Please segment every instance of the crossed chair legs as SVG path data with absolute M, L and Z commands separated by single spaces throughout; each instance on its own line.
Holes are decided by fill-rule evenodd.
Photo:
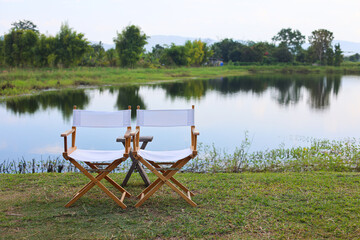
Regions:
M 152 161 L 146 161 L 140 157 L 139 161 L 144 165 L 158 177 L 155 181 L 146 188 L 136 197 L 140 199 L 136 204 L 135 207 L 139 207 L 162 186 L 166 184 L 188 202 L 191 206 L 197 206 L 197 204 L 190 198 L 195 195 L 188 189 L 173 177 L 191 158 L 190 156 L 174 163 L 156 163 Z M 124 210 L 126 206 L 123 202 L 125 197 L 129 197 L 132 195 L 109 177 L 107 175 L 119 165 L 123 160 L 121 159 L 114 161 L 105 168 L 100 170 L 97 165 L 106 165 L 104 164 L 85 162 L 89 167 L 96 171 L 100 171 L 100 173 L 95 177 L 86 169 L 73 159 L 69 159 L 73 164 L 90 179 L 90 182 L 77 192 L 69 202 L 64 207 L 69 207 L 79 199 L 93 187 L 97 185 Z M 106 180 L 122 193 L 121 200 L 111 192 L 100 182 L 102 179 Z M 159 166 L 164 164 L 173 164 L 168 168 L 163 168 Z
M 197 204 L 191 200 L 191 196 L 194 196 L 194 194 L 173 177 L 188 161 L 193 158 L 189 156 L 189 157 L 179 160 L 174 163 L 170 162 L 168 163 L 162 162 L 164 163 L 156 163 L 152 161 L 147 161 L 139 157 L 139 161 L 144 165 L 158 177 L 156 180 L 145 189 L 136 197 L 140 199 L 136 204 L 135 207 L 139 207 L 162 186 L 166 184 L 183 198 L 191 205 L 195 207 Z M 163 168 L 159 166 L 164 164 L 168 165 L 173 164 L 168 168 Z M 179 188 L 175 187 L 176 184 Z
M 98 186 L 111 198 L 122 208 L 125 210 L 126 206 L 123 202 L 125 197 L 129 197 L 132 195 L 128 192 L 109 177 L 107 175 L 119 165 L 124 159 L 120 159 L 116 160 L 110 164 L 104 169 L 99 169 L 96 165 L 104 165 L 106 164 L 84 162 L 89 166 L 96 171 L 101 172 L 95 177 L 87 170 L 81 165 L 73 159 L 69 159 L 71 163 L 72 163 L 91 180 L 89 183 L 84 186 L 81 190 L 76 193 L 73 197 L 64 207 L 70 207 L 74 203 L 92 188 L 96 185 Z M 109 182 L 122 193 L 121 200 L 117 197 L 104 186 L 100 181 L 105 178 Z

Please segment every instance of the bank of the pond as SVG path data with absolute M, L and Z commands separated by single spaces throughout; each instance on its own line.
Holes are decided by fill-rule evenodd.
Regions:
M 92 68 L 86 67 L 81 67 L 65 69 L 59 69 L 55 68 L 47 69 L 2 69 L 0 72 L 0 96 L 12 96 L 35 93 L 47 89 L 59 89 L 73 87 L 96 86 L 113 85 L 111 86 L 122 85 L 138 84 L 174 80 L 199 79 L 238 76 L 257 73 L 308 74 L 316 73 L 333 74 L 360 74 L 360 65 L 353 64 L 340 67 L 300 66 L 255 66 L 234 66 L 212 67 L 185 68 L 163 69 L 146 69 L 142 68 L 136 69 L 129 69 L 105 67 Z
M 187 172 L 200 173 L 228 173 L 251 172 L 300 172 L 323 171 L 356 172 L 360 172 L 360 145 L 358 140 L 354 139 L 349 139 L 338 141 L 312 139 L 306 147 L 301 147 L 285 148 L 281 147 L 262 151 L 249 152 L 251 144 L 247 136 L 233 153 L 226 152 L 218 147 L 199 144 L 199 153 L 197 157 L 189 162 L 183 170 Z M 0 173 L 11 173 L 15 174 L 53 172 L 68 172 L 79 171 L 68 161 L 60 157 L 53 159 L 30 159 L 10 160 L 0 161 Z M 131 162 L 129 159 L 114 171 L 119 172 L 125 172 L 130 168 Z
M 88 179 L 82 173 L 64 173 L 24 174 L 20 175 L 0 174 L 0 239 L 192 239 L 196 238 L 213 239 L 279 239 L 283 238 L 294 239 L 356 239 L 360 234 L 360 210 L 359 205 L 360 173 L 326 172 L 314 172 L 310 173 L 221 173 L 213 174 L 179 173 L 175 177 L 195 193 L 193 199 L 199 206 L 192 207 L 170 189 L 166 185 L 139 208 L 133 207 L 138 200 L 134 197 L 128 198 L 124 201 L 128 208 L 124 210 L 119 207 L 96 186 L 70 208 L 64 208 L 65 204 L 79 188 L 87 183 Z M 145 188 L 140 177 L 134 173 L 126 189 L 135 196 Z M 117 182 L 121 182 L 126 174 L 117 173 L 109 175 Z M 154 181 L 156 177 L 150 173 L 150 180 Z M 115 192 L 113 188 L 105 181 L 105 185 Z

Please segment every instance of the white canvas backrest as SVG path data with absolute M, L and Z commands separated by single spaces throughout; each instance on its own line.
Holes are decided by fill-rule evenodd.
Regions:
M 127 127 L 131 125 L 131 110 L 114 111 L 112 112 L 99 111 L 77 110 L 73 110 L 73 126 L 78 127 L 87 127 L 110 128 L 123 127 Z
M 137 109 L 137 126 L 150 127 L 168 127 L 189 126 L 194 126 L 194 109 L 172 110 L 145 110 Z

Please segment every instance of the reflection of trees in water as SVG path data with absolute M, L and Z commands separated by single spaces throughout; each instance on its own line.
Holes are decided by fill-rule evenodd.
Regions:
M 10 99 L 5 102 L 6 108 L 17 114 L 23 114 L 28 113 L 32 114 L 42 109 L 45 110 L 51 108 L 59 109 L 62 113 L 64 119 L 68 119 L 72 114 L 74 104 L 80 109 L 84 109 L 89 102 L 89 97 L 86 95 L 84 90 L 64 90 L 62 91 L 57 91 L 45 92 L 38 95 L 31 96 L 27 96 L 15 98 Z
M 127 109 L 130 104 L 132 111 L 132 118 L 136 118 L 136 109 L 138 105 L 142 108 L 140 109 L 146 109 L 146 106 L 143 100 L 139 94 L 139 88 L 141 87 L 135 86 L 130 86 L 126 87 L 122 87 L 118 89 L 118 94 L 117 99 L 115 105 L 116 106 L 118 110 L 122 110 Z
M 332 92 L 336 97 L 338 95 L 340 87 L 341 82 L 340 77 L 333 76 L 330 76 L 326 77 L 320 78 L 316 81 L 311 82 L 311 81 L 307 82 L 307 87 L 310 93 L 310 97 L 309 102 L 312 108 L 325 108 L 329 106 L 330 104 L 330 96 Z
M 207 88 L 211 86 L 208 82 L 207 84 L 208 80 L 190 80 L 186 81 L 170 83 L 169 83 L 157 85 L 153 85 L 154 89 L 155 88 L 159 87 L 165 90 L 166 94 L 166 96 L 170 97 L 172 99 L 179 97 L 184 98 L 188 100 L 193 99 L 200 99 L 200 98 L 205 96 L 205 94 L 209 89 Z
M 331 95 L 338 95 L 341 84 L 341 76 L 335 75 L 326 76 L 310 75 L 250 75 L 252 76 L 230 77 L 220 79 L 202 80 L 191 80 L 180 82 L 153 85 L 154 88 L 160 88 L 165 90 L 167 96 L 173 99 L 179 97 L 189 100 L 194 99 L 200 99 L 205 96 L 208 91 L 216 91 L 225 95 L 241 92 L 251 93 L 261 95 L 270 88 L 275 90 L 271 95 L 279 104 L 283 105 L 296 104 L 302 99 L 301 93 L 303 89 L 307 90 L 309 97 L 308 102 L 312 108 L 321 109 L 327 108 L 330 104 Z M 8 99 L 4 103 L 9 110 L 17 114 L 34 113 L 40 110 L 45 110 L 51 108 L 59 109 L 62 113 L 64 119 L 68 119 L 72 115 L 73 105 L 77 105 L 79 109 L 85 109 L 90 102 L 90 98 L 83 89 L 78 90 L 68 90 L 45 92 L 39 95 L 14 98 Z M 109 88 L 109 94 L 117 94 L 117 99 L 115 105 L 119 111 L 127 108 L 130 103 L 132 110 L 132 118 L 136 116 L 136 106 L 140 105 L 142 109 L 146 109 L 146 105 L 143 99 L 140 95 L 138 86 L 131 86 L 127 87 L 113 87 Z M 105 90 L 100 88 L 100 92 Z
M 275 93 L 272 96 L 279 104 L 284 105 L 295 104 L 299 102 L 301 98 L 301 89 L 306 89 L 309 93 L 309 102 L 311 107 L 321 109 L 328 107 L 330 103 L 329 101 L 331 94 L 337 95 L 339 91 L 341 83 L 341 76 L 333 75 L 327 77 L 310 75 L 276 75 L 257 75 L 234 77 L 229 77 L 220 79 L 202 80 L 190 80 L 182 82 L 160 84 L 153 87 L 159 87 L 165 90 L 167 95 L 172 98 L 180 97 L 188 100 L 193 99 L 199 99 L 205 96 L 209 90 L 214 90 L 226 95 L 241 92 L 249 92 L 260 95 L 270 88 L 275 89 Z

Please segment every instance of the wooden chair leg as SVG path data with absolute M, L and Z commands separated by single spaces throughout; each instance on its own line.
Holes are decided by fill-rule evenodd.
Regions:
M 145 194 L 151 190 L 154 186 L 158 184 L 161 180 L 159 177 L 158 179 L 157 179 L 151 184 L 140 193 L 137 197 L 138 198 L 140 198 L 142 194 Z M 171 171 L 164 171 L 163 176 L 167 176 Z M 176 162 L 172 167 L 177 167 L 179 163 L 180 162 Z M 150 168 L 148 169 L 152 171 Z M 151 167 L 152 169 L 154 168 L 152 167 Z M 155 171 L 157 170 L 155 169 L 154 169 Z M 141 160 L 144 161 L 146 160 Z
M 185 192 L 190 192 L 190 195 L 192 196 L 196 195 L 193 193 L 187 188 L 183 185 L 177 180 L 173 177 L 171 177 L 170 180 L 171 181 L 175 184 Z M 153 162 L 154 163 L 150 163 L 156 168 L 161 168 L 161 166 Z M 165 171 L 160 171 L 163 173 L 165 173 Z
M 127 185 L 127 183 L 136 167 L 136 163 L 137 165 L 136 160 L 135 162 L 132 158 L 131 161 L 132 159 L 132 164 L 123 181 L 121 185 L 122 187 L 123 185 L 123 187 Z
M 87 192 L 94 186 L 96 185 L 98 186 L 111 198 L 121 207 L 124 209 L 126 208 L 126 205 L 111 192 L 101 183 L 99 182 L 108 174 L 122 162 L 119 160 L 115 161 L 106 168 L 106 173 L 105 171 L 99 174 L 95 177 L 90 174 L 87 170 L 74 160 L 70 159 L 71 162 L 82 172 L 91 180 L 91 182 L 85 185 L 65 206 L 65 207 L 69 207 L 74 203 Z M 123 195 L 124 197 L 125 192 L 127 192 L 126 190 Z
M 173 164 L 170 168 L 175 169 L 173 168 L 178 168 L 178 170 L 173 170 L 161 171 L 161 173 L 155 169 L 158 165 L 152 162 L 151 164 L 144 160 L 145 159 L 140 158 L 140 161 L 159 178 L 154 182 L 139 195 L 140 199 L 136 204 L 135 207 L 139 207 L 162 186 L 166 184 L 183 198 L 192 206 L 197 206 L 197 204 L 191 200 L 190 195 L 191 197 L 191 192 L 185 187 L 172 177 L 192 158 L 188 157 Z M 173 183 L 168 180 L 172 180 L 177 185 L 186 192 L 186 194 L 182 191 L 177 188 Z M 150 165 L 153 164 L 154 166 Z
M 118 184 L 112 179 L 108 176 L 105 176 L 104 179 L 108 181 L 110 183 L 121 192 L 123 193 L 126 192 L 126 197 L 131 197 L 131 194 L 124 189 L 123 187 Z M 97 169 L 99 168 L 95 165 L 87 162 L 85 163 L 90 166 L 93 169 Z
M 159 189 L 164 183 L 165 182 L 161 181 L 159 183 L 152 188 L 151 189 L 148 193 L 144 194 L 140 194 L 142 195 L 142 199 L 141 197 L 140 199 L 135 205 L 136 208 L 140 207 L 143 203 Z

